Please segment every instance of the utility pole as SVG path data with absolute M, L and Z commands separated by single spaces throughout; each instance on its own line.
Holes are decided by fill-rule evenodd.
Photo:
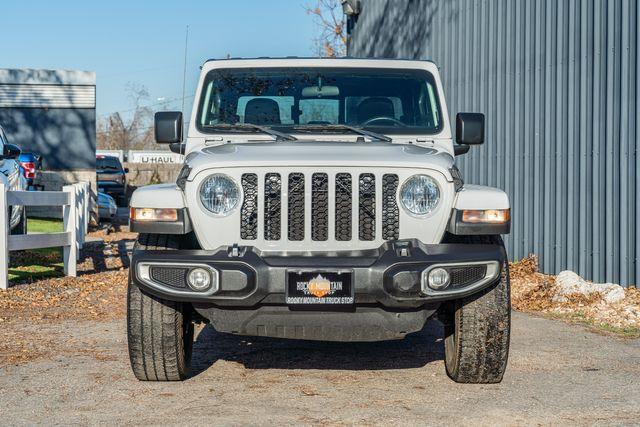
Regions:
M 184 60 L 183 77 L 182 98 L 182 105 L 181 110 L 184 115 L 185 94 L 186 84 L 186 80 L 187 58 L 188 39 L 189 33 L 189 25 L 187 25 L 186 28 L 185 44 L 184 53 Z

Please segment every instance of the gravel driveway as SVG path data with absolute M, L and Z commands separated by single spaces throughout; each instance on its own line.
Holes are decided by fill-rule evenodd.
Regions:
M 362 344 L 321 343 L 240 337 L 216 333 L 210 326 L 200 330 L 194 350 L 195 374 L 185 383 L 144 383 L 135 381 L 128 365 L 123 319 L 104 322 L 64 322 L 38 326 L 37 335 L 48 334 L 65 345 L 52 350 L 51 357 L 0 369 L 0 412 L 2 424 L 198 424 L 351 424 L 355 423 L 378 424 L 549 424 L 640 424 L 640 340 L 627 340 L 595 334 L 581 327 L 514 312 L 511 358 L 504 381 L 497 385 L 459 385 L 449 380 L 444 371 L 441 327 L 433 321 L 421 332 L 397 342 Z

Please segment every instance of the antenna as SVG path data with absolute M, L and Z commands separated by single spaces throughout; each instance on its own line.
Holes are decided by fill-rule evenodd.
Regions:
M 185 42 L 184 55 L 183 81 L 182 94 L 182 104 L 181 111 L 184 112 L 185 96 L 186 79 L 187 57 L 188 40 L 189 32 L 189 25 L 187 25 L 186 28 Z

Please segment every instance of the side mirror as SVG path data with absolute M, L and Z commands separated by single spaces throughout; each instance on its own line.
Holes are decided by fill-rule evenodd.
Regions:
M 12 144 L 5 144 L 3 149 L 2 158 L 3 159 L 15 159 L 19 157 L 21 153 L 21 149 L 17 146 Z
M 124 169 L 124 173 L 129 173 L 129 168 L 125 167 Z
M 170 151 L 177 154 L 184 155 L 185 151 L 185 144 L 183 143 L 171 143 L 169 147 Z
M 183 138 L 183 117 L 182 112 L 176 112 L 173 111 L 169 112 L 156 112 L 154 118 L 154 130 L 156 142 L 160 144 L 173 144 L 182 142 Z
M 484 114 L 478 113 L 458 113 L 456 116 L 456 142 L 459 144 L 475 145 L 484 143 L 485 119 Z

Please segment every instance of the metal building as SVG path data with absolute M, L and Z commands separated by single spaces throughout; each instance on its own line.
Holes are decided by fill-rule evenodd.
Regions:
M 458 159 L 465 181 L 500 187 L 507 191 L 512 203 L 512 233 L 506 240 L 510 258 L 518 259 L 530 253 L 538 253 L 543 271 L 550 273 L 571 269 L 589 279 L 623 284 L 637 284 L 640 278 L 640 228 L 637 224 L 640 214 L 640 163 L 637 156 L 640 143 L 640 56 L 638 50 L 640 39 L 640 6 L 633 0 L 362 0 L 358 15 L 349 16 L 348 55 L 360 57 L 396 57 L 433 60 L 440 66 L 451 116 L 460 111 L 484 112 L 487 120 L 487 143 Z
M 0 69 L 0 124 L 4 128 L 11 143 L 18 145 L 25 151 L 34 152 L 43 155 L 44 165 L 47 170 L 65 171 L 86 170 L 95 170 L 96 122 L 95 106 L 96 96 L 96 77 L 94 72 L 57 70 Z

